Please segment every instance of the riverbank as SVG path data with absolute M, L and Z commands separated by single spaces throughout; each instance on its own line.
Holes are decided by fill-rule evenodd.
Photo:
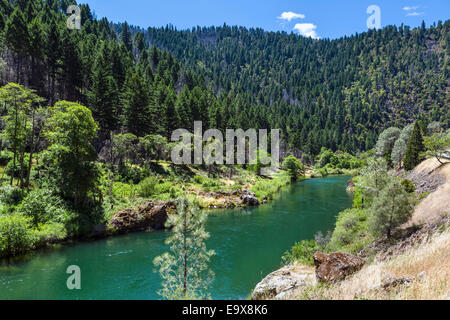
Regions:
M 116 174 L 104 166 L 100 188 L 99 201 L 87 212 L 73 210 L 61 199 L 48 190 L 35 187 L 28 191 L 9 186 L 8 175 L 2 174 L 3 183 L 0 204 L 0 231 L 4 229 L 6 237 L 8 230 L 17 229 L 21 231 L 11 236 L 18 238 L 11 244 L 6 243 L 0 251 L 0 257 L 6 258 L 23 254 L 29 251 L 52 246 L 56 244 L 97 239 L 130 232 L 159 230 L 163 229 L 168 213 L 176 211 L 174 200 L 181 197 L 186 197 L 202 209 L 251 207 L 266 203 L 276 197 L 282 187 L 287 186 L 291 181 L 289 175 L 282 170 L 267 177 L 258 176 L 251 168 L 245 169 L 241 166 L 229 167 L 215 167 L 213 171 L 208 171 L 201 166 L 175 166 L 168 162 L 160 161 L 151 163 L 152 174 L 139 167 L 129 167 Z M 129 171 L 142 172 L 138 180 L 126 180 L 126 176 L 133 177 Z M 44 217 L 48 222 L 43 225 Z M 5 172 L 4 166 L 0 171 Z
M 283 187 L 274 199 L 261 206 L 229 209 L 209 209 L 206 230 L 211 236 L 206 242 L 207 248 L 217 253 L 211 260 L 209 267 L 215 274 L 215 278 L 208 292 L 212 299 L 245 299 L 264 275 L 280 266 L 280 257 L 296 240 L 311 238 L 317 230 L 326 231 L 334 226 L 336 214 L 340 211 L 351 206 L 352 198 L 345 190 L 346 182 L 350 177 L 344 176 L 331 176 L 321 179 L 308 179 Z M 26 260 L 20 260 L 10 266 L 1 265 L 0 272 L 0 298 L 11 299 L 162 299 L 157 293 L 161 286 L 161 279 L 159 273 L 155 271 L 151 260 L 167 251 L 166 239 L 172 234 L 168 231 L 160 230 L 152 232 L 133 232 L 92 241 L 82 241 L 67 245 L 60 245 L 48 250 L 41 250 L 30 253 Z M 82 290 L 68 290 L 65 285 L 68 276 L 65 271 L 69 265 L 80 265 L 82 276 Z M 43 288 L 36 292 L 35 288 Z
M 410 179 L 416 188 L 415 195 L 417 202 L 410 218 L 394 232 L 391 238 L 383 237 L 368 241 L 357 253 L 354 259 L 362 259 L 357 269 L 351 270 L 349 262 L 330 255 L 323 261 L 318 261 L 318 256 L 314 255 L 314 265 L 294 262 L 292 266 L 285 267 L 270 274 L 257 285 L 253 295 L 253 299 L 292 299 L 296 300 L 355 299 L 450 299 L 450 213 L 449 209 L 450 197 L 450 162 L 442 165 L 432 158 L 424 161 L 410 172 L 395 171 L 394 175 Z M 317 280 L 322 279 L 325 270 L 331 276 L 343 273 L 343 277 L 335 281 L 318 281 L 309 277 L 310 273 L 315 273 Z M 266 288 L 270 289 L 268 294 L 263 294 Z M 287 288 L 284 283 L 294 283 Z M 308 279 L 311 281 L 296 281 L 299 279 Z

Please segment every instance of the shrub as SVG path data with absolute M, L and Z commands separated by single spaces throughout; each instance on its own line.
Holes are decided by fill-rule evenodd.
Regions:
M 314 240 L 303 240 L 298 242 L 292 247 L 290 251 L 285 252 L 282 258 L 282 264 L 288 264 L 297 262 L 300 263 L 313 266 L 314 265 L 313 256 L 316 251 L 320 251 L 321 249 Z
M 265 198 L 270 199 L 272 199 L 274 194 L 279 191 L 280 187 L 280 185 L 269 180 L 262 180 L 257 182 L 252 186 L 250 190 L 255 193 L 256 197 L 261 201 Z
M 386 235 L 389 239 L 393 230 L 407 221 L 412 216 L 413 205 L 412 198 L 397 181 L 392 181 L 382 190 L 377 198 L 375 198 L 371 206 L 368 224 L 373 235 L 378 236 Z
M 303 174 L 304 176 L 305 168 L 303 164 L 302 164 L 300 160 L 295 157 L 291 155 L 283 159 L 282 165 L 282 169 L 288 171 L 288 172 L 290 176 L 293 181 L 297 180 L 298 177 L 301 171 L 302 176 Z
M 157 184 L 155 187 L 155 193 L 158 194 L 170 193 L 170 190 L 173 185 L 171 182 L 164 182 L 166 183 Z
M 137 185 L 137 193 L 142 197 L 149 197 L 155 194 L 155 188 L 158 182 L 156 178 L 154 177 L 147 177 Z
M 31 232 L 31 236 L 33 240 L 35 246 L 39 246 L 44 245 L 48 243 L 53 243 L 62 240 L 67 237 L 67 232 L 65 227 L 63 224 L 55 222 L 49 222 L 51 223 L 41 224 L 35 229 Z
M 119 173 L 121 177 L 120 181 L 125 182 L 131 182 L 135 184 L 136 184 L 140 183 L 143 179 L 151 174 L 148 170 L 133 166 L 121 166 L 123 167 L 119 167 Z
M 207 179 L 206 177 L 199 175 L 195 175 L 193 179 L 194 181 L 194 183 L 202 185 Z
M 13 157 L 13 153 L 5 150 L 4 150 L 0 152 L 0 166 L 6 166 Z
M 16 178 L 18 178 L 20 174 L 21 170 L 23 170 L 24 176 L 28 169 L 29 160 L 29 156 L 25 156 L 23 163 L 23 167 L 21 167 L 20 162 L 16 158 L 15 169 L 16 170 L 13 170 L 13 160 L 10 160 L 7 164 L 6 168 L 5 169 L 5 173 L 11 176 L 13 172 L 14 171 L 14 176 Z
M 364 210 L 358 209 L 348 209 L 341 212 L 338 216 L 335 228 L 332 234 L 330 242 L 328 246 L 329 250 L 340 250 L 349 251 L 356 254 L 355 250 L 358 251 L 363 247 L 362 240 L 367 232 L 367 216 Z
M 406 178 L 402 180 L 401 184 L 407 193 L 411 193 L 415 192 L 416 188 L 413 182 Z
M 114 182 L 112 188 L 112 193 L 114 197 L 120 200 L 123 200 L 132 197 L 135 193 L 135 187 L 136 186 L 121 182 Z
M 33 244 L 32 237 L 30 233 L 30 219 L 27 217 L 19 215 L 0 215 L 0 257 L 7 257 L 16 255 L 24 252 L 30 249 Z
M 65 213 L 65 203 L 59 196 L 52 194 L 49 190 L 45 189 L 38 189 L 30 192 L 20 205 L 18 209 L 18 212 L 23 215 L 30 217 L 32 219 L 32 223 L 36 226 L 39 224 L 44 224 L 51 221 L 60 221 L 64 219 L 63 217 Z
M 3 202 L 4 204 L 11 205 L 16 205 L 22 201 L 24 194 L 24 193 L 21 189 L 13 187 L 9 185 L 5 185 L 0 187 L 0 202 Z

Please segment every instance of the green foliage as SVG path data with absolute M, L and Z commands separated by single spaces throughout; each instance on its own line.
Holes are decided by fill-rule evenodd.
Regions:
M 94 191 L 99 175 L 98 167 L 93 162 L 96 158 L 96 152 L 90 141 L 96 137 L 96 133 L 98 128 L 89 109 L 76 103 L 64 101 L 58 101 L 52 110 L 52 114 L 48 121 L 48 127 L 46 131 L 46 135 L 51 144 L 45 155 L 45 161 L 47 165 L 47 173 L 60 193 L 64 198 L 73 199 L 75 206 L 82 206 L 86 203 L 87 197 L 89 191 Z
M 283 160 L 281 167 L 288 172 L 292 180 L 295 181 L 298 179 L 299 175 L 304 175 L 305 170 L 305 166 L 301 163 L 301 161 L 294 156 L 290 155 Z
M 305 264 L 307 265 L 314 266 L 313 256 L 315 252 L 323 249 L 313 240 L 303 240 L 294 244 L 290 251 L 285 252 L 282 258 L 282 264 L 299 263 Z
M 158 180 L 154 177 L 147 177 L 147 178 L 140 182 L 137 186 L 137 193 L 142 197 L 146 197 L 146 198 L 150 197 L 156 193 L 156 185 L 158 184 Z
M 422 160 L 421 153 L 425 151 L 425 148 L 423 144 L 423 139 L 420 127 L 418 122 L 416 121 L 410 138 L 408 142 L 407 147 L 404 158 L 404 168 L 407 170 L 411 170 L 419 164 Z
M 401 184 L 397 181 L 392 181 L 380 192 L 378 197 L 374 199 L 372 206 L 371 205 L 368 221 L 368 225 L 372 234 L 376 236 L 381 236 L 385 235 L 389 238 L 395 228 L 406 222 L 411 217 L 413 206 L 412 200 Z
M 117 199 L 124 200 L 133 196 L 136 194 L 136 187 L 133 185 L 125 183 L 119 182 L 114 182 L 112 186 L 112 193 Z
M 32 247 L 33 243 L 32 237 L 30 231 L 30 219 L 26 217 L 19 215 L 0 215 L 0 258 L 7 257 L 15 255 L 20 254 L 28 250 Z
M 389 166 L 390 164 L 391 166 L 391 156 L 395 143 L 399 137 L 401 133 L 401 130 L 395 127 L 390 127 L 385 130 L 381 133 L 379 137 L 376 145 L 375 148 L 377 156 L 381 156 L 385 158 Z
M 33 243 L 36 247 L 43 246 L 63 240 L 67 237 L 67 231 L 65 225 L 61 223 L 55 222 L 48 222 L 50 223 L 41 224 L 35 229 L 30 232 Z
M 339 213 L 334 231 L 333 231 L 328 248 L 330 251 L 341 250 L 351 253 L 356 254 L 363 248 L 366 243 L 367 235 L 367 215 L 365 210 L 357 209 L 348 209 Z
M 288 174 L 286 175 L 281 175 L 273 179 L 262 179 L 256 182 L 250 189 L 250 191 L 254 192 L 257 198 L 261 201 L 265 199 L 269 200 L 273 199 L 275 194 L 278 193 L 281 188 L 289 184 L 292 175 Z
M 392 150 L 391 157 L 392 163 L 398 166 L 400 165 L 402 161 L 406 151 L 408 142 L 411 136 L 411 135 L 414 125 L 411 124 L 403 128 L 398 139 L 396 140 Z
M 18 207 L 18 213 L 26 216 L 30 218 L 32 223 L 36 227 L 41 224 L 44 224 L 51 221 L 64 221 L 64 216 L 66 212 L 65 205 L 62 199 L 56 195 L 52 194 L 51 190 L 43 189 L 37 189 L 30 192 Z
M 450 156 L 446 154 L 450 148 L 450 133 L 444 134 L 446 133 L 441 133 L 437 132 L 439 133 L 435 133 L 428 137 L 425 137 L 424 140 L 425 149 L 427 150 L 426 154 L 435 157 L 443 165 L 441 158 L 450 158 Z
M 415 192 L 416 188 L 414 184 L 411 180 L 404 178 L 401 182 L 401 184 L 407 193 L 411 193 Z
M 334 171 L 334 169 L 356 169 L 362 167 L 363 161 L 352 155 L 348 153 L 344 152 L 337 151 L 333 153 L 332 150 L 323 147 L 321 153 L 317 156 L 318 160 L 316 166 L 318 169 L 323 168 L 328 169 L 326 170 Z
M 392 179 L 387 170 L 387 164 L 384 158 L 377 158 L 368 160 L 367 165 L 361 169 L 360 175 L 357 180 L 355 184 L 355 189 L 359 191 L 362 198 L 362 208 L 366 208 L 371 205 L 374 199 L 379 196 L 379 194 Z
M 214 273 L 209 269 L 208 264 L 211 257 L 215 254 L 213 250 L 207 250 L 205 242 L 210 236 L 205 230 L 206 214 L 199 211 L 194 207 L 185 199 L 178 200 L 177 215 L 170 215 L 166 225 L 172 228 L 172 235 L 166 240 L 166 244 L 170 246 L 170 251 L 159 256 L 154 259 L 155 266 L 159 268 L 159 272 L 163 281 L 162 286 L 162 290 L 158 293 L 165 299 L 179 299 L 194 298 L 199 299 L 207 297 L 207 290 L 213 279 Z
M 9 175 L 9 176 L 13 176 L 18 177 L 22 172 L 26 172 L 28 169 L 29 160 L 29 156 L 25 156 L 22 163 L 16 164 L 15 164 L 13 160 L 10 160 L 7 164 L 5 168 L 5 173 Z
M 0 202 L 1 202 L 8 205 L 15 205 L 19 204 L 22 200 L 24 195 L 24 191 L 16 187 L 13 187 L 9 185 L 3 185 L 5 186 L 0 186 Z
M 11 161 L 13 157 L 13 153 L 6 150 L 2 150 L 1 152 L 0 150 L 0 166 L 5 166 Z

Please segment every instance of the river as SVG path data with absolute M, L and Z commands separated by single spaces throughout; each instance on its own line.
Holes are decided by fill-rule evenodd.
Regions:
M 296 241 L 313 238 L 314 234 L 319 231 L 325 232 L 333 228 L 337 213 L 342 210 L 351 206 L 351 197 L 345 190 L 348 176 L 332 176 L 322 179 L 310 179 L 299 182 L 284 189 L 277 199 L 268 204 L 253 208 L 214 211 L 208 216 L 207 231 L 211 234 L 206 246 L 217 251 L 210 265 L 216 276 L 209 294 L 214 299 L 246 299 L 254 287 L 263 277 L 280 266 L 281 257 Z M 170 231 L 138 233 L 68 246 L 62 246 L 36 252 L 26 261 L 10 265 L 0 265 L 0 299 L 159 299 L 157 292 L 160 288 L 160 278 L 152 263 L 154 257 L 168 249 L 164 242 Z M 66 270 L 69 265 L 78 265 L 81 270 L 81 290 L 68 290 L 66 284 L 67 277 Z

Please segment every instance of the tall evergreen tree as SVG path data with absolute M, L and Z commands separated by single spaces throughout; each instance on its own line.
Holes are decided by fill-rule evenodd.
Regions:
M 109 59 L 107 43 L 103 43 L 97 55 L 93 70 L 92 79 L 92 83 L 87 95 L 88 99 L 88 104 L 92 111 L 94 118 L 99 124 L 100 130 L 106 132 L 112 131 L 117 128 L 119 112 L 118 108 L 119 104 L 119 95 L 117 85 L 112 73 L 112 66 Z
M 121 100 L 123 111 L 123 123 L 128 132 L 140 137 L 149 133 L 150 124 L 149 113 L 149 94 L 142 77 L 137 71 L 130 70 L 124 85 Z
M 170 245 L 170 253 L 166 253 L 154 259 L 154 263 L 159 269 L 160 274 L 163 281 L 162 285 L 162 289 L 159 293 L 163 298 L 176 300 L 183 299 L 196 299 L 208 297 L 207 290 L 213 279 L 214 273 L 209 269 L 208 264 L 211 257 L 215 254 L 213 250 L 207 250 L 205 243 L 209 236 L 205 229 L 206 214 L 198 211 L 194 206 L 193 208 L 185 198 L 178 201 L 177 214 L 170 215 L 166 225 L 172 228 L 172 235 L 166 240 L 166 244 Z
M 425 148 L 423 142 L 423 138 L 420 127 L 418 122 L 416 121 L 408 143 L 404 158 L 404 168 L 407 170 L 411 170 L 419 164 L 422 160 L 421 153 L 425 151 Z

